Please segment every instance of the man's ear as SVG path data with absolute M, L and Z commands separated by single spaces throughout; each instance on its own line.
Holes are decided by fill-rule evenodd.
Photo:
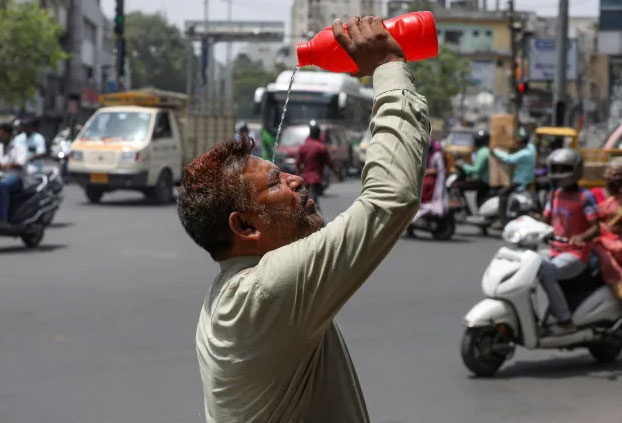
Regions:
M 257 229 L 255 227 L 251 220 L 249 215 L 245 213 L 241 213 L 236 211 L 229 215 L 229 226 L 232 232 L 238 237 L 247 240 L 258 240 L 261 234 L 261 232 Z

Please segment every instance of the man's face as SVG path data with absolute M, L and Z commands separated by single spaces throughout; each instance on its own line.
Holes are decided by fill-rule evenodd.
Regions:
M 256 210 L 252 212 L 256 214 L 255 225 L 262 234 L 262 249 L 270 251 L 305 237 L 320 229 L 322 225 L 322 217 L 318 212 L 314 202 L 310 199 L 302 179 L 297 176 L 281 172 L 279 168 L 271 162 L 255 157 L 251 157 L 245 171 L 245 176 L 250 183 L 253 194 L 253 200 Z
M 24 125 L 24 132 L 29 136 L 33 133 L 35 129 L 33 125 Z

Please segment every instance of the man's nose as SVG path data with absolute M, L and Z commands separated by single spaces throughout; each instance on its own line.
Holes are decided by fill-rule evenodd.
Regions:
M 304 182 L 302 178 L 300 176 L 289 174 L 287 174 L 287 181 L 289 188 L 295 191 L 296 190 L 302 186 Z

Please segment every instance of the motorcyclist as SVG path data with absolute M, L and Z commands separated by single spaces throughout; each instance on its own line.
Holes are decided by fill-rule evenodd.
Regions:
M 511 154 L 497 148 L 493 150 L 493 157 L 508 165 L 515 165 L 510 186 L 501 190 L 499 194 L 499 209 L 498 213 L 499 221 L 496 226 L 502 228 L 507 222 L 507 207 L 510 195 L 516 190 L 525 189 L 532 183 L 535 177 L 536 154 L 536 150 L 532 143 L 529 142 L 530 137 L 525 128 L 521 127 L 518 132 L 518 136 L 516 143 L 517 151 Z
M 538 278 L 548 296 L 551 310 L 559 324 L 550 328 L 554 335 L 564 334 L 576 330 L 571 318 L 571 313 L 564 294 L 560 286 L 560 281 L 566 280 L 579 276 L 587 268 L 589 260 L 589 249 L 587 243 L 599 234 L 598 218 L 598 209 L 595 198 L 589 190 L 579 187 L 578 182 L 583 174 L 583 159 L 575 149 L 566 148 L 556 150 L 548 157 L 548 175 L 555 188 L 546 205 L 543 215 L 545 221 L 553 226 L 555 238 L 548 253 L 544 258 L 538 273 Z M 565 238 L 569 241 L 564 243 L 560 238 Z
M 26 167 L 27 174 L 39 173 L 43 171 L 43 159 L 46 153 L 46 145 L 44 137 L 36 131 L 37 122 L 33 119 L 22 122 L 23 132 L 15 137 L 12 142 L 14 144 L 21 144 L 27 149 L 28 155 L 28 163 Z
M 0 127 L 0 143 L 3 154 L 0 154 L 0 229 L 10 226 L 8 222 L 10 207 L 10 198 L 11 194 L 20 190 L 22 185 L 22 176 L 23 170 L 28 161 L 28 153 L 26 148 L 23 144 L 10 142 L 13 128 L 10 124 L 2 124 Z
M 472 164 L 459 163 L 460 166 L 467 176 L 466 180 L 457 183 L 457 187 L 465 191 L 477 191 L 477 202 L 480 206 L 489 190 L 489 168 L 490 148 L 489 150 L 490 135 L 488 131 L 484 130 L 479 130 L 474 137 L 475 156 Z

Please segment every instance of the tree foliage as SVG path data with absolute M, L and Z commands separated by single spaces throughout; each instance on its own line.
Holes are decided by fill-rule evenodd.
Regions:
M 239 54 L 236 58 L 233 64 L 233 79 L 235 108 L 236 116 L 243 118 L 251 117 L 253 114 L 254 94 L 257 87 L 265 87 L 269 82 L 274 82 L 279 73 L 285 68 L 282 64 L 278 64 L 274 71 L 268 71 L 264 70 L 260 61 L 254 63 L 246 54 Z
M 37 2 L 18 4 L 11 1 L 4 6 L 0 8 L 0 100 L 8 104 L 17 104 L 22 105 L 35 94 L 37 85 L 45 70 L 56 66 L 59 61 L 66 59 L 68 55 L 62 50 L 59 41 L 62 29 L 47 12 L 39 7 Z
M 160 14 L 144 14 L 140 12 L 132 12 L 126 16 L 125 22 L 127 45 L 127 53 L 130 61 L 132 77 L 132 85 L 136 87 L 153 87 L 161 89 L 182 92 L 186 91 L 186 62 L 187 46 L 183 36 L 178 28 L 170 23 Z
M 456 95 L 464 91 L 470 83 L 470 76 L 471 70 L 469 61 L 460 57 L 445 45 L 440 45 L 438 56 L 434 59 L 417 62 L 411 64 L 415 74 L 415 79 L 418 91 L 427 98 L 429 111 L 431 116 L 441 117 L 445 117 L 452 112 L 452 108 L 451 99 Z

